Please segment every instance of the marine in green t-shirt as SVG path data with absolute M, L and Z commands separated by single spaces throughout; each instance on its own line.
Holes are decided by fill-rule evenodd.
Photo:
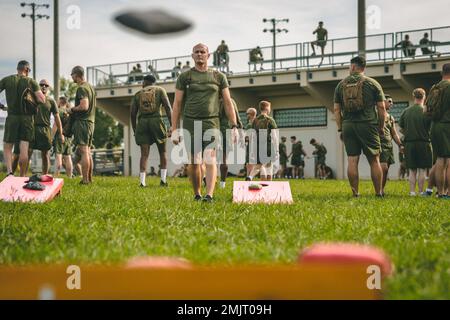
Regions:
M 75 106 L 68 110 L 73 118 L 72 126 L 73 138 L 73 143 L 78 147 L 78 152 L 81 156 L 82 175 L 83 177 L 80 183 L 86 185 L 92 183 L 93 167 L 93 160 L 91 154 L 91 149 L 93 142 L 95 121 L 96 99 L 96 95 L 94 90 L 90 84 L 86 82 L 84 69 L 80 66 L 75 66 L 72 70 L 71 75 L 73 80 L 78 86 L 75 98 Z
M 11 156 L 14 144 L 17 143 L 20 147 L 20 175 L 25 177 L 28 161 L 28 151 L 29 145 L 34 139 L 34 116 L 26 113 L 22 106 L 21 98 L 24 91 L 28 88 L 35 97 L 38 102 L 43 102 L 45 98 L 40 91 L 36 81 L 28 77 L 31 70 L 29 62 L 23 60 L 18 62 L 17 69 L 17 74 L 8 76 L 0 80 L 0 92 L 5 91 L 6 101 L 7 106 L 2 106 L 2 110 L 7 110 L 7 116 L 5 124 L 3 142 L 4 140 L 5 162 L 8 175 L 13 174 L 12 162 L 13 160 Z
M 53 145 L 55 156 L 55 176 L 58 176 L 63 166 L 63 161 L 65 170 L 67 176 L 71 178 L 73 174 L 72 149 L 72 139 L 65 135 L 63 140 L 61 137 L 61 132 L 57 127 L 56 122 L 53 127 L 54 138 L 53 139 Z M 70 115 L 68 110 L 70 106 L 66 97 L 63 96 L 59 98 L 58 107 L 58 112 L 61 123 L 63 129 L 63 133 L 68 124 Z
M 136 93 L 132 100 L 131 107 L 131 123 L 135 136 L 136 144 L 140 146 L 141 151 L 140 166 L 140 186 L 145 188 L 146 184 L 145 178 L 147 174 L 147 165 L 151 145 L 156 143 L 158 150 L 160 159 L 161 177 L 160 186 L 167 187 L 167 161 L 166 144 L 167 136 L 170 136 L 162 117 L 164 108 L 170 124 L 172 123 L 172 108 L 167 93 L 164 88 L 155 85 L 156 79 L 153 75 L 145 75 L 143 83 L 143 87 L 140 91 Z
M 385 96 L 381 87 L 377 81 L 369 77 L 365 76 L 366 62 L 364 57 L 357 56 L 351 59 L 350 64 L 350 75 L 340 82 L 335 89 L 334 100 L 334 111 L 338 129 L 341 134 L 349 161 L 348 176 L 354 197 L 359 197 L 359 183 L 358 164 L 361 151 L 366 155 L 372 170 L 372 180 L 377 198 L 382 196 L 382 172 L 379 160 L 379 156 L 381 152 L 380 136 L 384 136 L 385 114 L 386 116 L 385 103 Z
M 204 141 L 204 134 L 207 130 L 215 136 L 220 132 L 220 105 L 219 101 L 220 96 L 224 99 L 225 109 L 231 123 L 234 141 L 238 137 L 236 118 L 234 112 L 227 80 L 225 75 L 208 67 L 208 61 L 210 54 L 208 47 L 203 44 L 198 44 L 193 48 L 192 57 L 195 63 L 195 67 L 181 74 L 177 79 L 174 103 L 172 127 L 172 140 L 176 145 L 181 141 L 177 131 L 181 114 L 183 114 L 184 141 L 186 142 L 186 150 L 190 151 L 191 159 L 190 177 L 194 193 L 194 200 L 203 200 L 211 203 L 217 175 L 215 148 L 217 141 L 212 142 L 213 136 L 210 141 Z M 201 168 L 206 159 L 206 196 L 202 199 L 201 192 L 201 184 L 202 178 Z M 201 136 L 194 136 L 194 129 L 196 120 L 201 127 Z
M 293 167 L 294 165 L 293 172 L 293 178 L 297 179 L 300 178 L 304 178 L 304 168 L 305 164 L 304 157 L 308 155 L 306 153 L 304 150 L 303 145 L 301 141 L 297 141 L 297 139 L 295 136 L 291 136 L 292 149 L 291 154 L 292 158 L 291 159 L 291 163 Z
M 319 46 L 321 49 L 322 56 L 322 60 L 320 64 L 322 63 L 324 54 L 324 50 L 328 39 L 328 30 L 323 27 L 324 23 L 320 20 L 319 25 L 315 31 L 313 33 L 314 35 L 315 33 L 317 38 L 316 41 L 311 42 L 311 46 L 313 51 L 312 56 L 316 56 L 315 46 Z

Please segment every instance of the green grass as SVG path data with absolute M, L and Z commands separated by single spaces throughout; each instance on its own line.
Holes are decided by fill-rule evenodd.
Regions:
M 96 178 L 92 186 L 79 186 L 78 179 L 66 180 L 62 196 L 45 205 L 0 203 L 0 264 L 57 263 L 115 263 L 139 255 L 181 256 L 199 264 L 278 263 L 294 263 L 301 248 L 319 241 L 348 241 L 374 245 L 386 250 L 396 266 L 396 274 L 387 283 L 387 298 L 394 299 L 450 299 L 450 257 L 449 253 L 450 201 L 407 196 L 407 182 L 389 182 L 387 189 L 388 197 L 382 201 L 373 197 L 371 183 L 361 183 L 362 198 L 352 199 L 346 181 L 290 181 L 295 205 L 236 205 L 231 203 L 231 180 L 225 190 L 217 190 L 215 204 L 194 203 L 187 179 L 169 180 L 170 187 L 162 190 L 157 179 L 148 179 L 149 189 L 139 189 L 137 178 Z

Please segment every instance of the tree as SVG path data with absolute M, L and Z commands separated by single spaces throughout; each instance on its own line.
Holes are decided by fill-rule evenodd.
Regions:
M 67 97 L 69 101 L 73 102 L 74 101 L 77 88 L 77 85 L 72 80 L 61 77 L 60 80 L 60 95 L 63 96 Z M 56 101 L 58 97 L 54 97 L 54 92 L 52 88 L 50 92 L 50 93 L 54 98 Z
M 96 117 L 94 135 L 93 143 L 96 148 L 102 148 L 106 147 L 110 148 L 120 146 L 123 140 L 123 126 L 103 111 L 97 107 L 96 112 Z

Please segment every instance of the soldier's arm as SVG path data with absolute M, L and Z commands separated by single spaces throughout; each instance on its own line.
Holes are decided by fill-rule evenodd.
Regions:
M 395 126 L 395 122 L 391 129 L 391 134 L 394 140 L 399 147 L 403 146 L 402 145 L 402 143 L 399 136 Z
M 338 128 L 338 132 L 341 132 L 342 130 L 342 119 L 341 108 L 341 104 L 337 103 L 334 103 L 334 111 L 336 122 Z
M 57 114 L 54 114 L 55 122 L 56 128 L 59 130 L 60 136 L 59 136 L 62 142 L 64 143 L 64 139 L 63 132 L 62 123 L 60 118 L 59 113 L 55 113 Z
M 172 105 L 171 107 L 170 101 L 166 93 L 164 91 L 164 93 L 162 96 L 162 103 L 169 121 L 170 125 L 171 127 L 172 125 Z
M 138 111 L 138 107 L 136 101 L 136 97 L 133 97 L 131 104 L 131 110 L 130 115 L 132 128 L 134 133 L 135 133 L 136 129 L 136 120 Z
M 385 104 L 384 101 L 379 101 L 381 102 L 377 102 L 377 108 L 379 121 L 378 126 L 379 124 L 379 133 L 380 135 L 384 135 L 384 129 L 386 114 Z
M 79 105 L 72 108 L 71 109 L 72 112 L 80 112 L 87 111 L 89 108 L 89 100 L 86 96 L 86 98 L 81 99 Z
M 222 90 L 222 95 L 224 103 L 225 109 L 226 114 L 232 126 L 237 126 L 237 123 L 236 116 L 233 104 L 231 100 L 231 97 L 230 92 L 228 87 L 227 87 L 223 89 Z

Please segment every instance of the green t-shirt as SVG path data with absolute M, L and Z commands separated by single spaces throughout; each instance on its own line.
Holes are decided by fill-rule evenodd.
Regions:
M 248 130 L 253 128 L 253 123 L 249 122 L 248 122 L 245 127 L 245 128 L 243 129 Z
M 442 100 L 443 104 L 441 107 L 442 118 L 437 122 L 443 122 L 447 123 L 450 122 L 450 86 L 447 86 L 447 87 L 443 93 Z M 450 80 L 443 80 L 438 84 L 440 85 L 444 82 L 449 82 Z
M 28 77 L 16 75 L 10 75 L 0 80 L 0 92 L 6 89 L 5 95 L 8 108 L 8 114 L 16 115 L 20 115 L 22 113 L 21 109 L 20 102 L 21 95 L 25 89 L 29 86 L 33 92 L 39 91 L 39 86 L 37 82 L 33 79 Z M 26 79 L 27 81 L 22 80 L 19 85 L 19 79 Z
M 184 91 L 183 103 L 184 105 L 183 113 L 186 118 L 199 119 L 218 118 L 220 111 L 220 104 L 219 100 L 221 91 L 229 86 L 226 76 L 220 72 L 210 69 L 204 72 L 197 71 L 195 67 L 179 75 L 176 84 L 176 89 Z
M 316 29 L 317 40 L 322 41 L 324 41 L 326 36 L 328 33 L 326 29 L 324 28 L 320 28 L 320 27 Z
M 279 149 L 280 159 L 287 159 L 287 148 L 285 143 L 281 142 L 279 145 Z
M 54 99 L 50 97 L 46 97 L 46 102 L 44 103 L 40 103 L 38 106 L 38 111 L 36 115 L 35 116 L 35 125 L 38 126 L 43 126 L 50 127 L 50 117 L 52 113 L 55 117 L 58 112 L 58 108 L 56 103 Z
M 391 131 L 392 129 L 395 125 L 395 120 L 392 115 L 388 114 L 386 116 L 384 128 L 384 136 L 380 137 L 380 138 L 382 149 L 387 149 L 392 148 L 392 136 Z
M 315 153 L 316 154 L 318 158 L 322 158 L 325 157 L 325 156 L 327 152 L 326 148 L 322 145 L 324 144 L 319 144 L 315 146 L 316 150 Z
M 153 117 L 163 117 L 163 99 L 166 99 L 166 101 L 169 101 L 167 93 L 165 89 L 161 87 L 157 86 L 147 86 L 135 94 L 132 101 L 132 107 L 137 106 L 138 113 L 138 117 L 145 115 Z M 151 104 L 151 108 L 147 109 L 143 106 L 140 105 L 140 100 L 144 90 L 149 91 L 151 98 L 154 93 L 154 100 Z
M 300 158 L 303 154 L 303 147 L 302 142 L 298 141 L 292 145 L 292 154 L 293 158 Z
M 385 101 L 385 96 L 381 85 L 374 79 L 367 77 L 363 85 L 363 100 L 365 108 L 356 112 L 351 112 L 345 111 L 343 93 L 343 84 L 346 80 L 351 83 L 355 83 L 361 78 L 361 74 L 357 73 L 354 73 L 339 83 L 335 90 L 334 98 L 334 102 L 341 105 L 342 119 L 345 122 L 367 122 L 375 124 L 378 123 L 377 107 L 377 103 Z
M 79 86 L 76 92 L 75 99 L 75 106 L 79 106 L 81 99 L 87 98 L 89 102 L 89 106 L 87 111 L 79 112 L 74 112 L 74 119 L 81 120 L 86 120 L 91 122 L 95 122 L 96 95 L 94 90 L 90 84 L 85 82 Z
M 272 129 L 276 129 L 278 128 L 276 123 L 274 119 L 268 115 L 260 114 L 260 115 L 256 117 L 254 121 L 253 120 L 252 128 L 255 129 L 257 136 L 257 145 L 259 149 L 259 130 L 263 130 L 266 129 L 267 131 L 267 150 L 271 150 L 272 145 L 271 132 Z
M 220 101 L 220 130 L 223 131 L 230 128 L 231 127 L 231 123 L 230 123 L 226 113 L 225 110 L 225 106 L 222 99 Z M 237 122 L 238 129 L 243 127 L 243 125 L 240 118 L 238 108 L 236 103 L 234 99 L 231 99 L 233 106 Z
M 421 141 L 428 142 L 430 141 L 430 136 L 431 118 L 424 114 L 423 106 L 418 105 L 414 105 L 405 109 L 402 113 L 399 122 L 400 127 L 403 129 L 402 134 L 403 132 L 405 142 Z
M 62 126 L 62 128 L 64 128 L 69 120 L 69 118 L 70 116 L 65 107 L 62 107 L 58 108 L 58 111 Z M 57 131 L 57 135 L 59 136 L 60 135 L 59 128 Z

